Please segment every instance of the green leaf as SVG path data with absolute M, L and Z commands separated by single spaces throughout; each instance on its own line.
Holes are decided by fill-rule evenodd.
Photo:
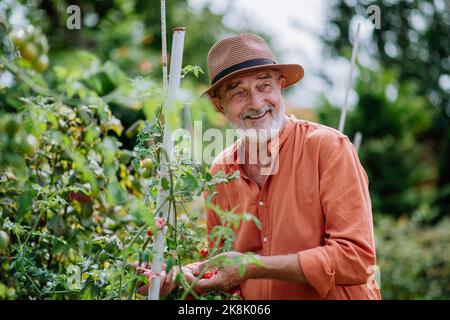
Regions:
M 165 177 L 164 176 L 161 180 L 161 185 L 164 190 L 169 190 L 170 188 L 170 184 L 169 180 Z

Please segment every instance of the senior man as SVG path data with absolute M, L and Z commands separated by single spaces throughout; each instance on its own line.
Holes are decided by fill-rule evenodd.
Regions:
M 236 239 L 233 244 L 234 252 L 221 254 L 231 257 L 252 251 L 259 257 L 262 265 L 248 264 L 244 276 L 240 276 L 236 267 L 221 267 L 213 278 L 198 280 L 195 289 L 201 291 L 220 289 L 227 290 L 239 287 L 243 299 L 381 299 L 380 291 L 371 282 L 376 261 L 371 206 L 367 175 L 361 165 L 354 147 L 347 137 L 336 130 L 316 123 L 297 119 L 292 115 L 286 115 L 282 93 L 283 89 L 301 80 L 305 71 L 299 64 L 277 64 L 265 40 L 256 35 L 245 33 L 222 39 L 211 48 L 208 55 L 208 68 L 211 85 L 206 91 L 217 111 L 223 113 L 235 128 L 240 130 L 241 138 L 217 157 L 210 170 L 214 173 L 222 169 L 227 173 L 240 172 L 240 178 L 217 186 L 217 194 L 213 199 L 213 203 L 223 209 L 230 210 L 236 207 L 236 214 L 246 212 L 255 216 L 261 222 L 261 229 L 252 221 L 243 221 L 236 231 Z M 265 147 L 272 160 L 269 165 L 258 157 L 252 162 L 250 143 L 255 142 L 267 142 Z M 214 226 L 221 224 L 220 216 L 211 209 L 207 209 L 207 229 L 208 235 Z M 206 262 L 190 265 L 184 270 L 186 279 L 193 281 Z M 170 286 L 171 274 L 164 278 L 164 284 Z

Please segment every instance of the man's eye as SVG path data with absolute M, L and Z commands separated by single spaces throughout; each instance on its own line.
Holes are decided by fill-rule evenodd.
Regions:
M 231 96 L 234 97 L 238 97 L 242 96 L 244 92 L 243 91 L 239 91 L 235 93 Z

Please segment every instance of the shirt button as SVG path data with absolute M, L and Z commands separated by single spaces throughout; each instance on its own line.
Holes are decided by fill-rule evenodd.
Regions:
M 263 237 L 263 242 L 267 242 L 267 237 Z
M 264 202 L 262 201 L 260 201 L 258 202 L 259 206 L 263 206 L 264 204 Z

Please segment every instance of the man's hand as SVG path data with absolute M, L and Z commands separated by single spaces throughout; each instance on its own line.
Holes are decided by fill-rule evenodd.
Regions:
M 241 261 L 245 264 L 245 271 L 243 276 L 240 276 L 238 270 L 238 260 L 230 264 L 230 259 L 233 260 L 245 255 L 237 252 L 230 252 L 218 255 L 213 258 L 196 264 L 193 270 L 193 275 L 198 277 L 203 270 L 213 270 L 217 267 L 217 273 L 208 279 L 202 279 L 197 282 L 193 289 L 196 291 L 202 291 L 219 290 L 228 291 L 248 279 L 274 279 L 304 283 L 308 282 L 299 263 L 297 254 L 292 254 L 273 256 L 257 256 L 258 263 L 256 264 L 245 260 Z M 192 284 L 196 278 L 185 277 Z
M 177 287 L 175 280 L 177 274 L 181 272 L 178 266 L 175 266 L 166 274 L 165 270 L 167 265 L 163 264 L 163 270 L 160 274 L 161 279 L 160 284 L 160 296 L 165 296 L 169 294 L 173 290 Z M 148 264 L 139 267 L 137 263 L 133 263 L 132 267 L 145 276 L 148 280 L 150 284 L 142 284 L 138 287 L 138 291 L 143 295 L 147 295 L 152 280 L 155 276 L 151 270 L 151 266 Z M 181 268 L 181 271 L 186 279 L 190 279 L 195 278 L 192 272 L 192 267 L 186 266 Z
M 217 273 L 209 273 L 207 278 L 199 279 L 193 288 L 198 293 L 215 290 L 229 291 L 237 286 L 248 278 L 247 271 L 242 277 L 238 271 L 238 266 L 227 264 L 232 258 L 235 262 L 238 258 L 243 256 L 243 254 L 236 252 L 228 252 L 226 253 L 220 254 L 210 259 L 190 265 L 192 271 L 192 275 L 187 275 L 186 278 L 190 283 L 194 283 L 199 275 L 206 270 L 217 270 Z

